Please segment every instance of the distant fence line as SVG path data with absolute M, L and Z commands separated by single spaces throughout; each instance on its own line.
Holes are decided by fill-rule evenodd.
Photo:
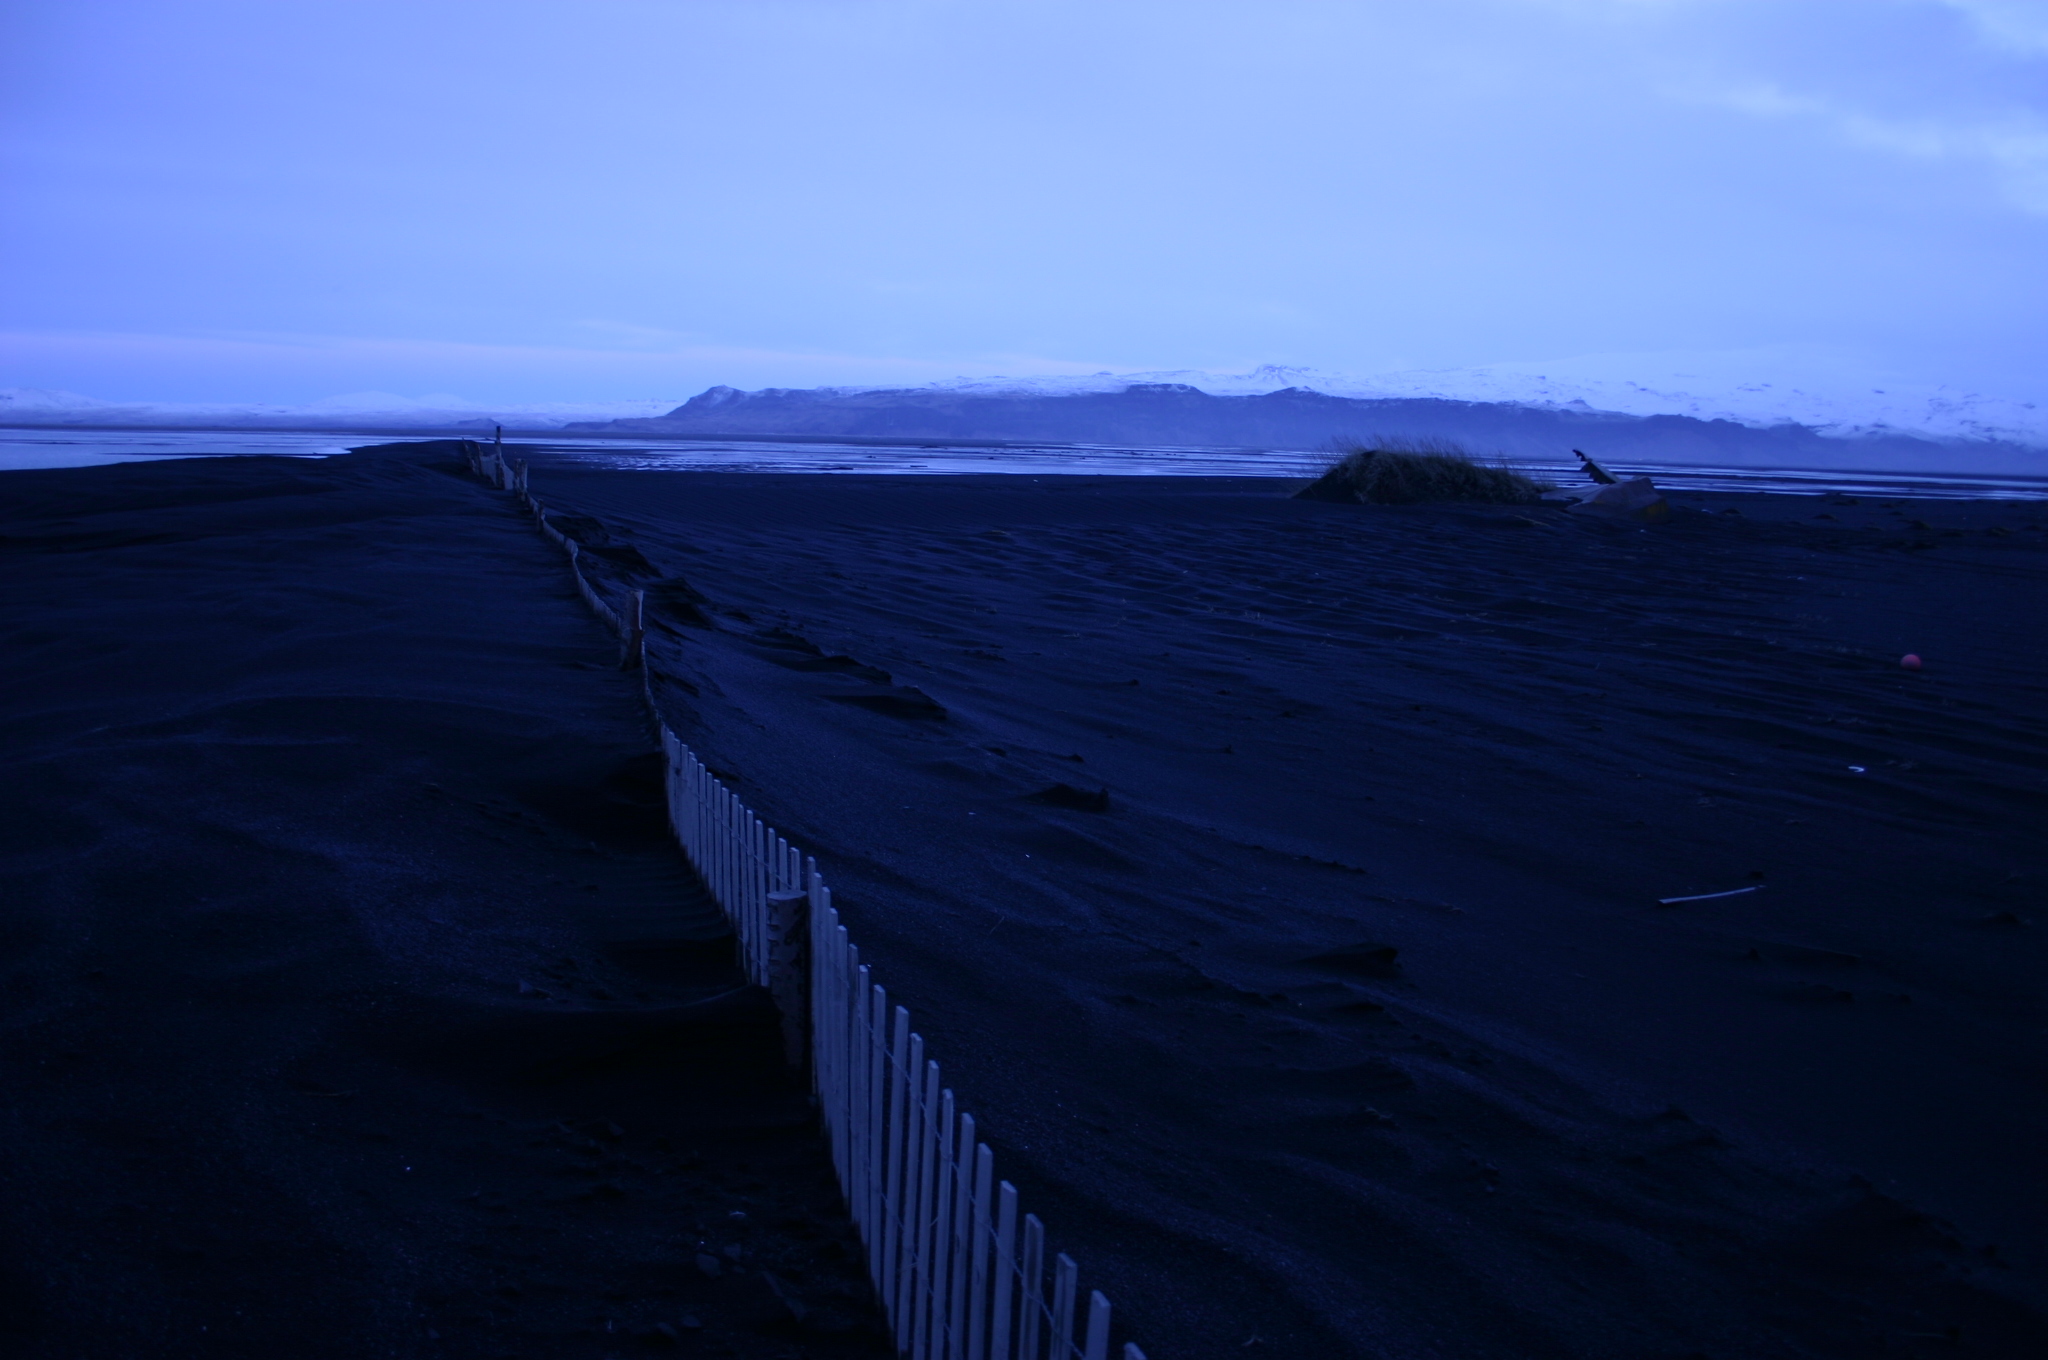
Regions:
M 608 603 L 582 571 L 579 544 L 549 523 L 544 506 L 530 495 L 527 463 L 506 461 L 501 445 L 462 440 L 472 470 L 492 486 L 516 494 L 546 535 L 565 549 L 579 593 L 622 642 L 622 666 L 638 668 L 665 757 L 669 824 L 689 859 L 732 925 L 748 980 L 769 990 L 782 1015 L 785 1049 L 794 1064 L 808 1061 L 838 1180 L 865 1248 L 869 1273 L 900 1353 L 916 1360 L 1110 1360 L 1111 1303 L 1092 1290 L 1083 1309 L 1077 1264 L 1063 1253 L 1047 1258 L 1043 1223 L 1020 1210 L 1016 1188 L 994 1177 L 992 1149 L 978 1140 L 974 1117 L 958 1109 L 906 1008 L 891 1003 L 841 921 L 814 861 L 748 809 L 662 721 L 645 661 L 643 592 L 633 592 L 622 610 Z M 1138 1345 L 1125 1343 L 1119 1360 L 1146 1360 Z

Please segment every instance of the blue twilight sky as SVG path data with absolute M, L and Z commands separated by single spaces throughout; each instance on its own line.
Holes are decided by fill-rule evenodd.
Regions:
M 0 0 L 0 387 L 48 387 L 125 401 L 300 402 L 363 389 L 511 402 L 680 398 L 718 381 L 747 387 L 1288 364 L 1352 374 L 1598 357 L 1613 378 L 1667 353 L 1819 356 L 1836 371 L 2023 394 L 2040 391 L 2048 323 L 2048 3 L 2020 0 L 624 0 Z

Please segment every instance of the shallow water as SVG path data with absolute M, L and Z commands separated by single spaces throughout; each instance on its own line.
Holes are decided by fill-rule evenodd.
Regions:
M 559 437 L 515 440 L 516 453 L 541 462 L 576 463 L 618 470 L 713 470 L 726 472 L 952 474 L 1232 476 L 1311 477 L 1328 464 L 1328 453 L 1195 447 L 1130 448 L 1063 444 L 988 446 L 917 441 L 895 444 L 789 441 Z M 157 458 L 258 455 L 324 457 L 369 443 L 436 436 L 433 432 L 192 430 L 0 428 L 0 470 L 79 466 Z M 1952 473 L 1907 474 L 1843 469 L 1739 468 L 1645 463 L 1615 465 L 1615 472 L 1642 472 L 1675 489 L 1938 498 L 2048 499 L 2048 477 L 1993 476 Z M 1566 486 L 1582 483 L 1583 475 L 1571 461 L 1516 463 L 1516 467 Z
M 361 434 L 335 431 L 286 431 L 27 428 L 0 428 L 0 471 L 46 468 L 95 466 L 108 463 L 191 457 L 273 455 L 320 458 L 343 453 L 366 440 Z

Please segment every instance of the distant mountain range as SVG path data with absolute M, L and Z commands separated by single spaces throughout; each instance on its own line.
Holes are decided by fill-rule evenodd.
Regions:
M 1682 415 L 1639 415 L 1597 410 L 1581 402 L 1551 405 L 1420 397 L 1344 397 L 1302 387 L 1250 394 L 1215 394 L 1185 383 L 1134 383 L 1110 390 L 1036 392 L 934 387 L 889 390 L 713 388 L 660 416 L 567 424 L 564 432 L 697 438 L 835 438 L 895 442 L 1071 443 L 1122 446 L 1191 446 L 1318 450 L 1352 438 L 1429 436 L 1461 442 L 1479 454 L 1557 460 L 1575 449 L 1639 462 L 1782 467 L 1854 467 L 1875 470 L 1945 470 L 2048 474 L 2048 451 L 2006 440 L 1945 440 L 1890 431 L 1835 436 L 1794 422 L 1763 425 Z
M 688 400 L 490 405 L 447 394 L 416 398 L 367 391 L 296 406 L 123 403 L 40 389 L 0 389 L 0 426 L 482 433 L 497 425 L 525 435 L 557 430 L 589 437 L 1091 445 L 1320 451 L 1339 441 L 1376 436 L 1430 436 L 1455 440 L 1481 454 L 1557 461 L 1574 448 L 1634 462 L 2048 476 L 2048 400 L 1893 380 L 1876 387 L 1852 365 L 1787 354 L 1677 356 L 1660 363 L 1620 356 L 1450 371 L 1407 371 L 1368 378 L 1270 366 L 1239 374 L 1199 372 L 967 379 L 907 388 L 712 388 Z M 1650 381 L 1617 380 L 1627 370 Z

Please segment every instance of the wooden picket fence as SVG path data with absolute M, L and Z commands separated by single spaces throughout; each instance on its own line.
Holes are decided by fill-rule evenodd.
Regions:
M 516 494 L 546 535 L 565 549 L 579 593 L 622 642 L 622 665 L 638 668 L 665 757 L 669 823 L 691 863 L 732 924 L 746 976 L 770 991 L 783 1017 L 785 1048 L 792 1062 L 808 1064 L 840 1185 L 865 1249 L 870 1276 L 900 1354 L 919 1360 L 1110 1360 L 1112 1304 L 1099 1290 L 1082 1295 L 1077 1264 L 1062 1252 L 1048 1258 L 1043 1223 L 1020 1209 L 1016 1187 L 995 1177 L 993 1156 L 972 1115 L 960 1110 L 905 1007 L 892 1003 L 841 922 L 816 863 L 760 819 L 661 721 L 644 655 L 644 598 L 637 592 L 613 607 L 582 572 L 578 543 L 555 528 L 529 490 L 527 464 L 508 462 L 498 441 L 489 449 L 464 440 L 472 469 L 492 486 Z M 1138 1345 L 1125 1342 L 1119 1360 L 1146 1360 Z

